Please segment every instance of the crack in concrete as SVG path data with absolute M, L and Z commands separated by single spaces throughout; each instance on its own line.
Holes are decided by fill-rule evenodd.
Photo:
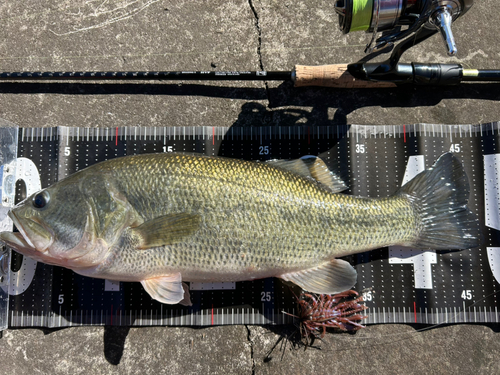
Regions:
M 259 60 L 259 66 L 261 70 L 261 71 L 265 71 L 263 64 L 262 58 L 262 54 L 261 50 L 262 46 L 262 31 L 260 25 L 260 19 L 257 11 L 253 3 L 253 0 L 248 0 L 249 5 L 255 19 L 255 25 L 258 35 L 258 41 L 257 52 Z M 270 100 L 268 82 L 264 81 L 265 86 L 266 90 L 266 96 L 269 103 Z
M 250 350 L 252 365 L 252 370 L 251 374 L 254 375 L 255 375 L 256 365 L 255 359 L 254 356 L 254 343 L 251 337 L 251 331 L 248 325 L 245 325 L 245 327 L 247 331 L 247 339 L 250 344 Z

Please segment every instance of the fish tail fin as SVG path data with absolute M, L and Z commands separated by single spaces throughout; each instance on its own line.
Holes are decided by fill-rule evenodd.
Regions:
M 478 219 L 476 215 L 468 209 L 467 204 L 470 190 L 468 179 L 461 163 L 452 153 L 444 153 L 432 167 L 422 172 L 406 184 L 400 188 L 397 194 L 405 196 L 411 201 L 420 219 L 418 225 L 418 237 L 408 246 L 424 249 L 444 250 L 465 249 L 476 247 L 480 245 L 482 238 Z

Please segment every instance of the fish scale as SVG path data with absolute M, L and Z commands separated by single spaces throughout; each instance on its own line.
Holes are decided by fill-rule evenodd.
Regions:
M 353 250 L 375 247 L 380 243 L 395 243 L 401 240 L 401 233 L 408 233 L 412 225 L 408 221 L 408 206 L 403 199 L 393 200 L 382 200 L 378 206 L 375 201 L 330 193 L 316 182 L 283 170 L 273 168 L 263 163 L 255 163 L 214 158 L 201 159 L 197 156 L 157 154 L 138 158 L 116 159 L 103 163 L 95 173 L 111 170 L 120 190 L 137 212 L 144 213 L 144 221 L 167 213 L 187 212 L 201 215 L 204 224 L 190 240 L 167 249 L 157 249 L 154 257 L 158 260 L 157 273 L 161 274 L 162 263 L 173 269 L 181 268 L 181 273 L 194 272 L 187 280 L 192 281 L 213 281 L 226 280 L 227 276 L 222 274 L 219 279 L 217 273 L 244 273 L 249 268 L 261 269 L 268 277 L 276 269 L 295 271 L 299 268 L 307 268 Z M 142 254 L 130 250 L 133 254 L 127 256 L 127 264 L 133 264 L 135 269 L 145 267 L 143 273 L 150 271 L 151 265 Z M 211 273 L 208 280 L 196 278 L 196 273 L 203 270 Z M 374 211 L 380 217 L 364 221 L 364 216 L 370 217 Z M 214 259 L 219 254 L 231 254 L 227 259 Z M 239 242 L 240 246 L 234 246 L 235 241 Z

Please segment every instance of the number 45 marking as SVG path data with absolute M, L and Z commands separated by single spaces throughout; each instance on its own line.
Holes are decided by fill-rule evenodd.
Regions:
M 461 294 L 461 298 L 465 300 L 472 300 L 472 291 L 470 290 L 463 290 Z

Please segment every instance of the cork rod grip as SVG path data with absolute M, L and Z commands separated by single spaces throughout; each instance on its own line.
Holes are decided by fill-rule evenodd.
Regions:
M 396 87 L 396 84 L 389 82 L 379 82 L 360 80 L 353 77 L 347 70 L 347 64 L 337 64 L 333 65 L 311 66 L 295 65 L 295 87 L 312 86 L 316 86 L 340 88 L 385 88 Z

